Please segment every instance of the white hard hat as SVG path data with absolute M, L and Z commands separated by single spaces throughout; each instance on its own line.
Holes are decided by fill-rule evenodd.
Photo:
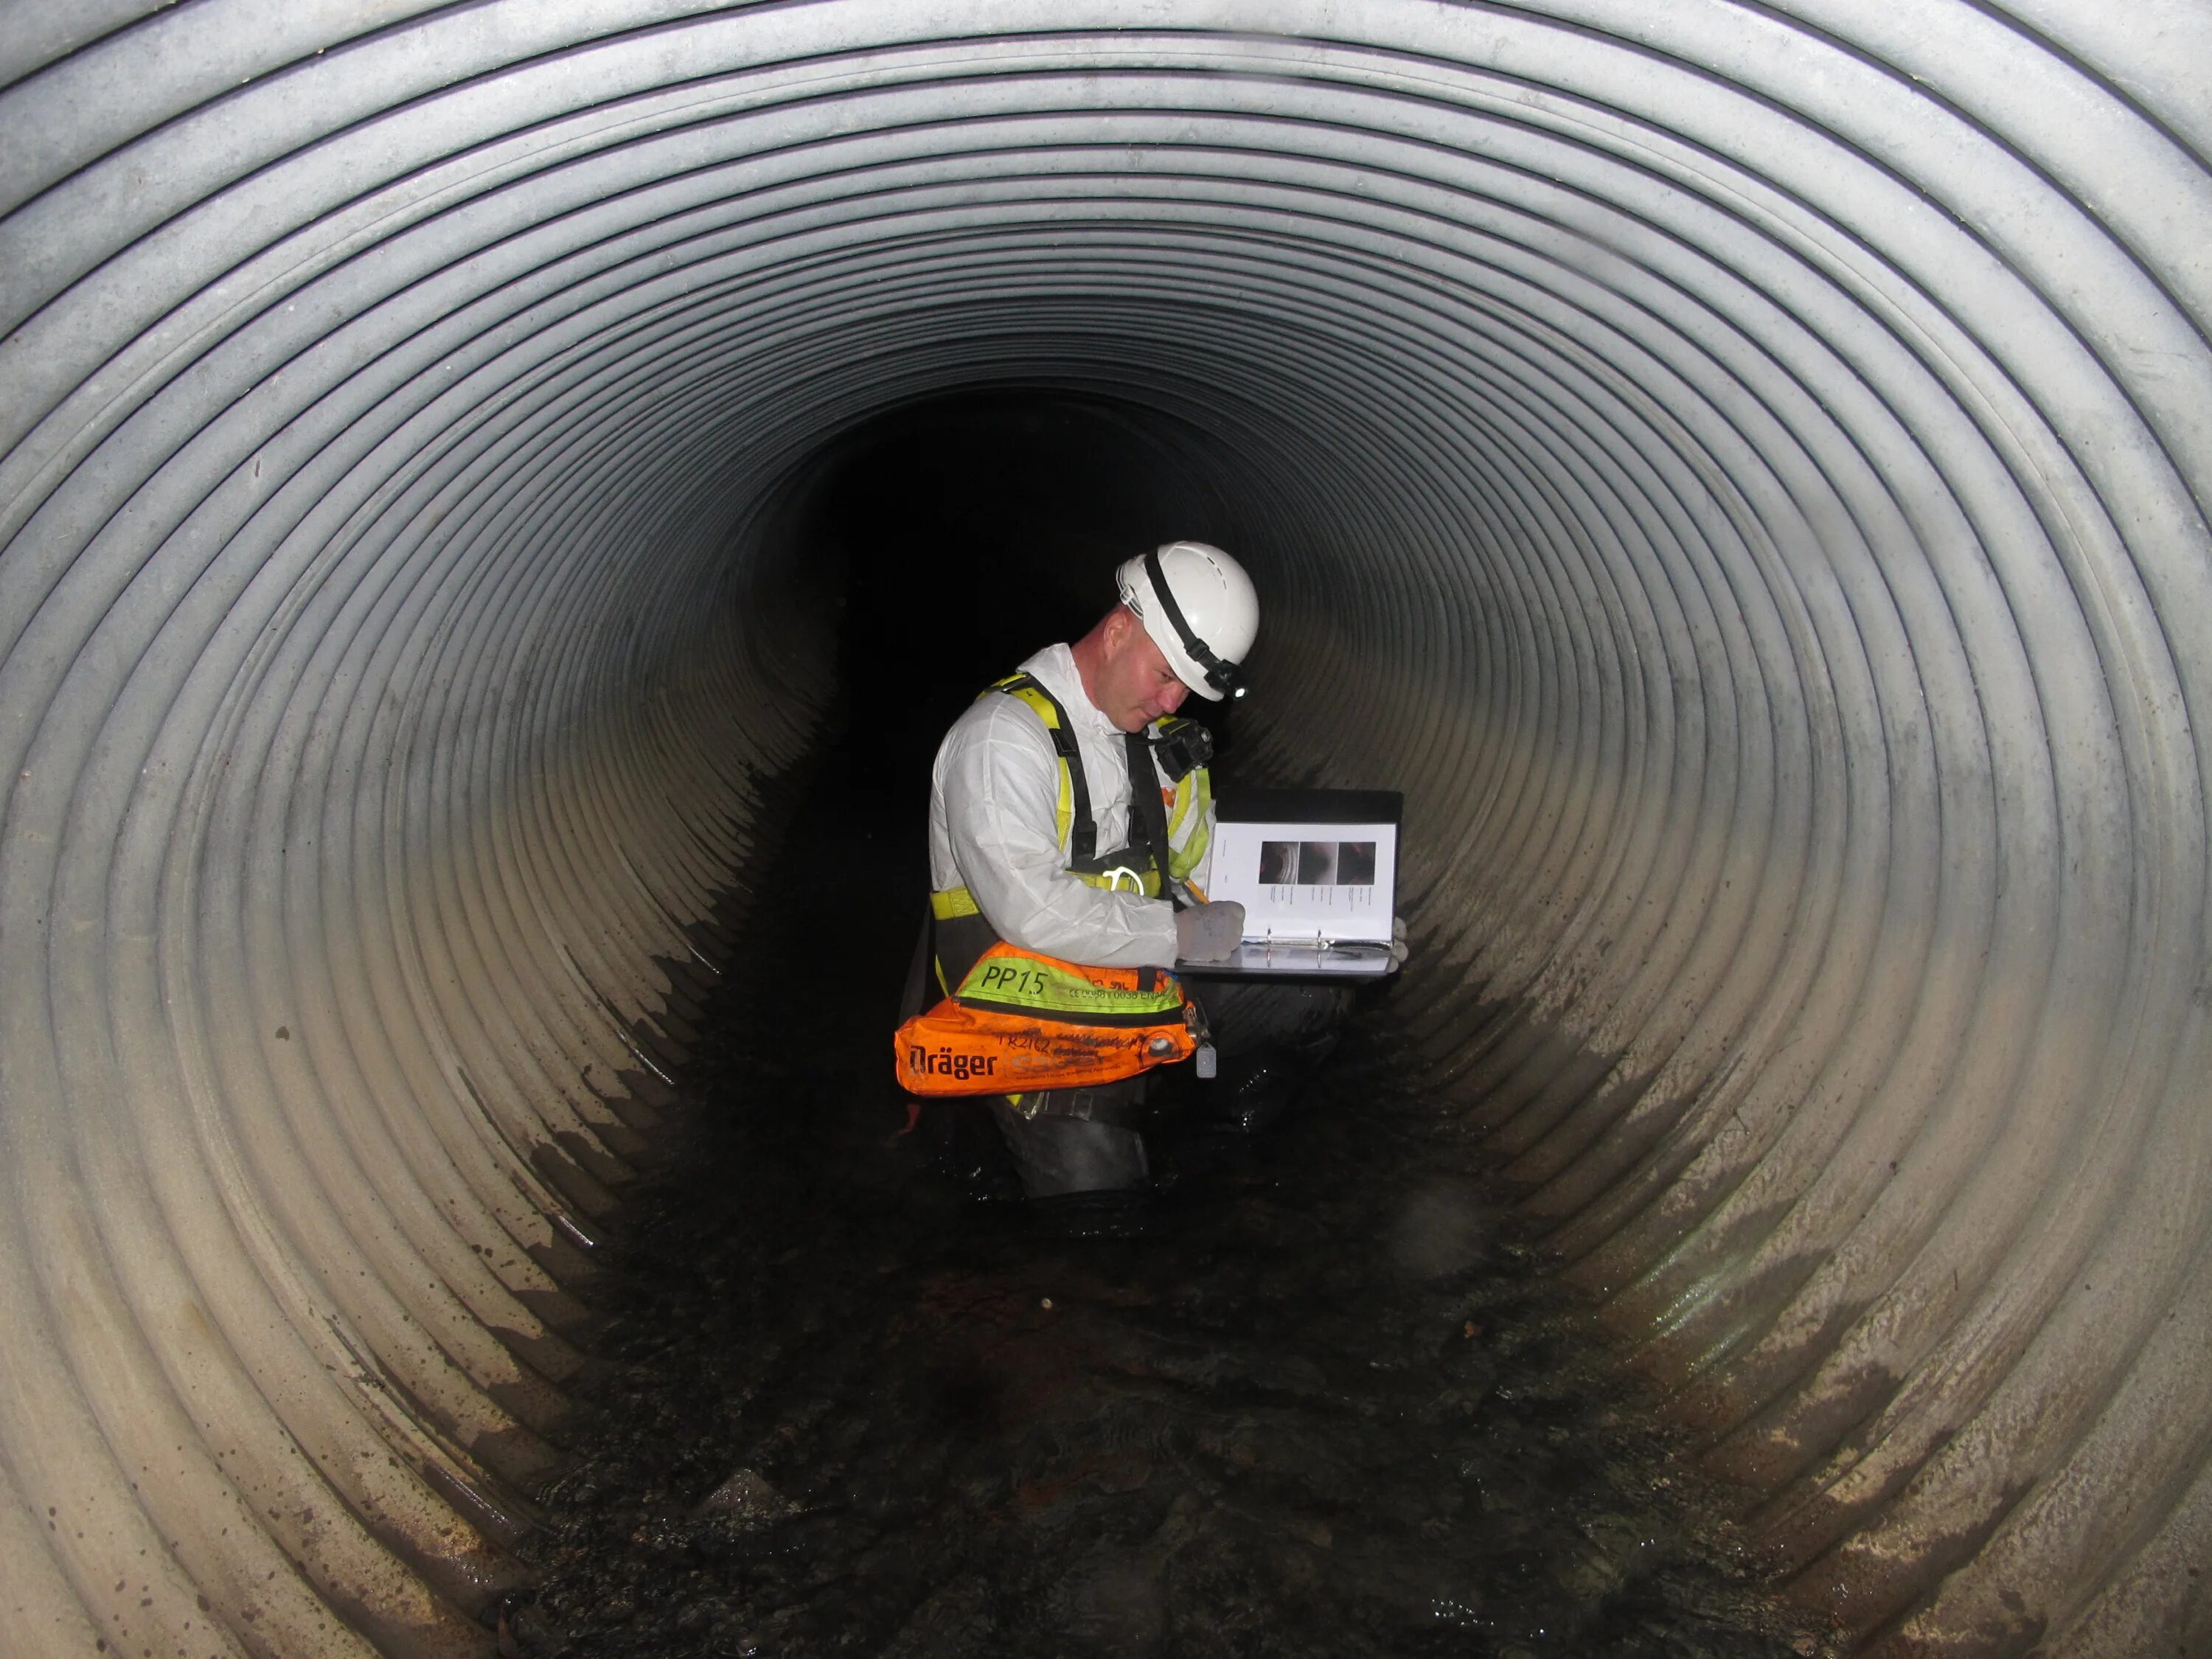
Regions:
M 1147 633 L 1188 687 L 1210 701 L 1243 694 L 1237 669 L 1257 633 L 1257 597 L 1249 576 L 1235 560 L 1216 547 L 1197 541 L 1176 541 L 1125 562 L 1115 574 L 1120 598 L 1142 621 Z

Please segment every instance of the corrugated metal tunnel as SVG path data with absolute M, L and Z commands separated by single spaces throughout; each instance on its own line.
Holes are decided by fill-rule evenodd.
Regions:
M 702 923 L 743 846 L 754 779 L 804 751 L 826 670 L 835 583 L 797 568 L 775 526 L 792 480 L 871 416 L 962 388 L 1026 389 L 1110 402 L 1267 596 L 1247 747 L 1266 763 L 1409 789 L 1417 962 L 1397 1000 L 1425 1046 L 1438 1107 L 1483 1121 L 1571 1264 L 1794 1567 L 1790 1589 L 1886 1653 L 2212 1653 L 2212 1060 L 2206 744 L 2212 739 L 2212 13 L 2191 0 L 1443 3 L 1425 0 L 185 0 L 0 10 L 0 1651 L 472 1655 L 586 1344 L 574 1295 L 721 943 Z

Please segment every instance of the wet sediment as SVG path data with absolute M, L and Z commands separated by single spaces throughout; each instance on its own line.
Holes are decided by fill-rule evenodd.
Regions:
M 744 939 L 682 1084 L 693 1115 L 671 1162 L 629 1200 L 620 1267 L 601 1291 L 611 1317 L 564 1476 L 544 1493 L 536 1592 L 508 1610 L 501 1643 L 518 1656 L 1182 1654 L 1771 1656 L 1827 1651 L 1820 1633 L 1763 1593 L 1760 1565 L 1694 1478 L 1497 1194 L 1475 1134 L 1428 1109 L 1392 1040 L 1387 996 L 1364 1010 L 1285 1122 L 1253 1143 L 1162 1123 L 1164 1187 L 1139 1234 L 1042 1237 L 1009 1200 L 988 1139 L 909 1135 L 889 1069 L 888 1019 L 912 941 L 912 860 L 837 757 L 780 787 L 744 905 Z

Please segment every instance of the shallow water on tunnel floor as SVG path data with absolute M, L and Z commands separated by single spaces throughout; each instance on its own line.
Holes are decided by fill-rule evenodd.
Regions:
M 1167 1129 L 1160 1193 L 1144 1237 L 1041 1237 L 1014 1203 L 976 1199 L 989 1174 L 963 1184 L 900 1127 L 882 997 L 809 996 L 788 969 L 838 939 L 895 982 L 908 945 L 879 920 L 891 895 L 834 776 L 798 794 L 782 848 L 756 870 L 747 940 L 685 1083 L 701 1111 L 680 1158 L 634 1202 L 608 1300 L 616 1310 L 568 1474 L 544 1496 L 543 1584 L 502 1633 L 520 1656 L 1154 1654 L 1784 1656 L 1826 1650 L 1800 1618 L 1760 1597 L 1756 1563 L 1703 1501 L 1488 1188 L 1474 1136 L 1427 1109 L 1392 1049 L 1388 1007 L 1366 1010 L 1285 1122 L 1255 1144 Z

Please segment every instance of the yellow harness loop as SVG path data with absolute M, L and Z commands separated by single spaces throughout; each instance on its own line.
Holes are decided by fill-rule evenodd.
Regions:
M 1063 844 L 1067 842 L 1074 813 L 1073 777 L 1060 734 L 1064 731 L 1056 702 L 1025 674 L 1016 674 L 989 687 L 982 695 L 1003 694 L 1014 696 L 1036 713 L 1052 738 L 1059 763 L 1055 819 L 1056 839 Z M 1067 741 L 1073 741 L 1073 733 L 1067 733 Z
M 932 911 L 936 921 L 947 921 L 963 917 L 981 915 L 980 908 L 965 885 L 934 891 L 931 895 Z

